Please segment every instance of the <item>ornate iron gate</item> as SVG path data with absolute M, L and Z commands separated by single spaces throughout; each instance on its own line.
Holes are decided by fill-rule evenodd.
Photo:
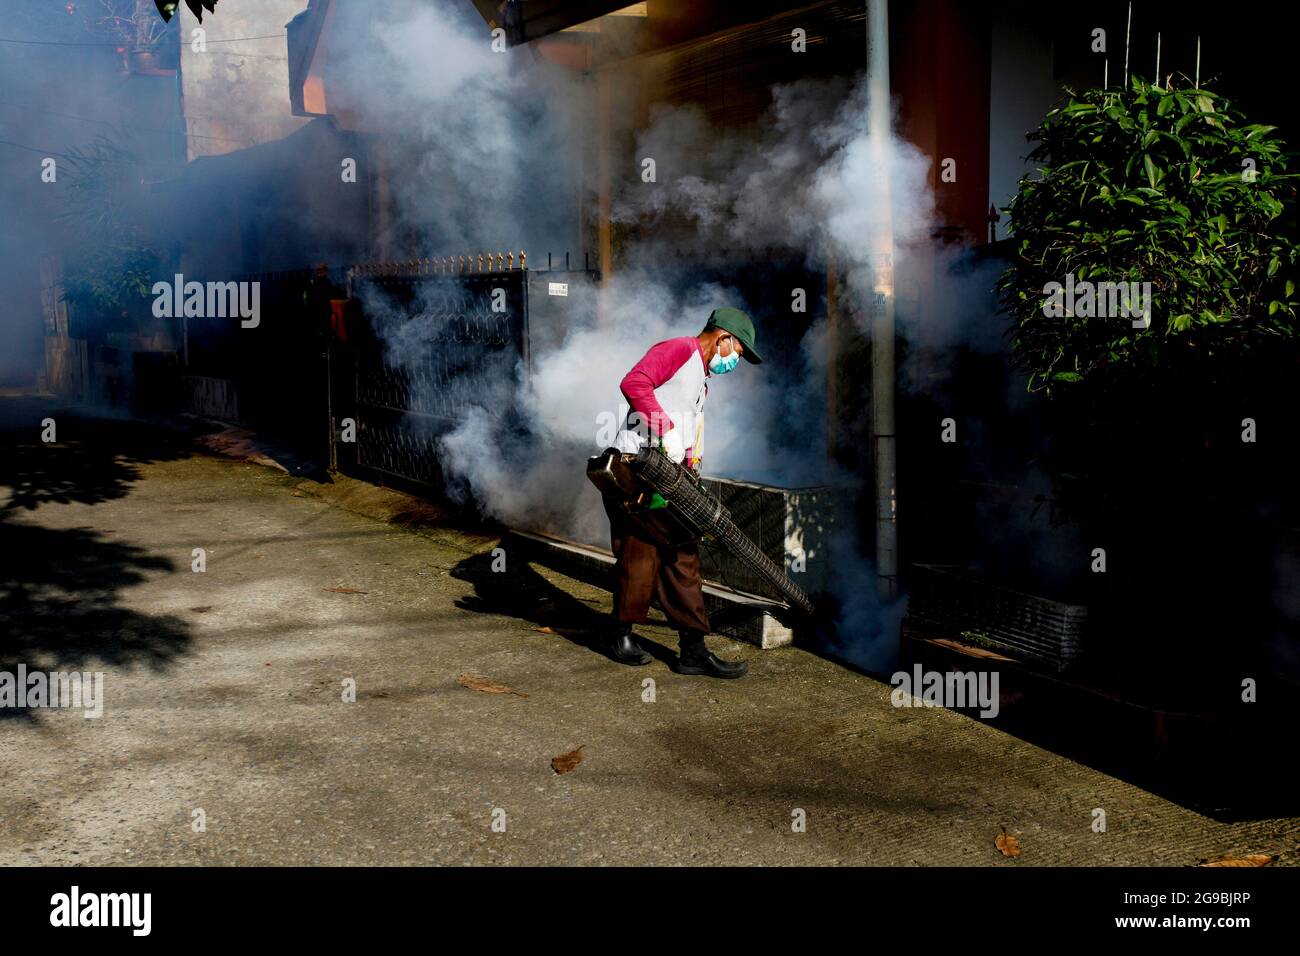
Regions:
M 348 466 L 440 490 L 445 486 L 437 458 L 437 441 L 475 413 L 501 419 L 517 413 L 512 401 L 519 378 L 528 376 L 530 352 L 530 286 L 563 287 L 566 299 L 570 283 L 590 291 L 593 273 L 537 273 L 525 267 L 522 253 L 515 268 L 514 255 L 455 257 L 400 263 L 361 264 L 349 273 L 349 296 L 355 305 L 346 326 L 345 341 L 336 341 L 331 357 L 335 466 L 348 471 Z M 348 417 L 355 423 L 354 442 L 344 441 L 340 425 Z M 572 319 L 572 313 L 557 316 L 544 307 L 540 313 L 549 320 Z M 589 308 L 591 299 L 574 296 L 576 308 Z

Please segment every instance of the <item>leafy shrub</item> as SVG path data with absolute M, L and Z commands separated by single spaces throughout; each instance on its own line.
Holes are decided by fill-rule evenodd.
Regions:
M 1288 154 L 1271 126 L 1248 124 L 1224 99 L 1206 90 L 1162 88 L 1135 78 L 1128 90 L 1093 90 L 1069 95 L 1028 138 L 1038 144 L 1029 157 L 1041 165 L 1037 176 L 1026 176 L 1007 210 L 1016 254 L 999 282 L 999 292 L 1014 321 L 1013 340 L 1016 360 L 1028 374 L 1030 388 L 1055 396 L 1072 390 L 1087 398 L 1171 379 L 1189 387 L 1221 383 L 1256 353 L 1297 334 L 1296 280 L 1300 249 L 1297 240 L 1296 176 L 1287 171 Z M 1067 274 L 1086 282 L 1150 282 L 1151 327 L 1135 329 L 1128 319 L 1044 315 L 1045 285 L 1066 282 Z
M 69 233 L 64 281 L 66 299 L 89 311 L 100 331 L 129 330 L 138 319 L 148 316 L 145 306 L 157 272 L 158 256 L 154 250 L 149 219 L 148 189 L 142 180 L 140 159 L 111 140 L 101 138 L 68 154 L 64 162 L 67 186 L 64 209 L 59 218 Z
M 1249 123 L 1222 98 L 1205 90 L 1161 88 L 1136 79 L 1127 90 L 1072 92 L 1031 136 L 1038 173 L 1024 179 L 1009 209 L 1014 254 L 998 285 L 1011 325 L 1014 359 L 1041 397 L 1036 424 L 1043 431 L 1038 463 L 1052 479 L 1052 516 L 1080 527 L 1082 540 L 1107 552 L 1106 574 L 1092 574 L 1083 555 L 1076 557 L 1098 628 L 1149 686 L 1178 681 L 1170 661 L 1222 660 L 1227 646 L 1248 654 L 1251 641 L 1269 632 L 1277 529 L 1300 519 L 1292 458 L 1300 437 L 1300 337 L 1297 333 L 1298 204 L 1293 159 L 1270 126 Z M 1150 283 L 1150 325 L 1136 328 L 1131 316 L 1094 317 L 1082 307 L 1047 316 L 1047 283 L 1066 283 L 1069 274 L 1078 282 Z

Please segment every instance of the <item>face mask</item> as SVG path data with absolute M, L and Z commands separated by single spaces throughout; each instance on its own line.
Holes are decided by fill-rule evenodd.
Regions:
M 717 353 L 709 360 L 709 369 L 712 374 L 719 375 L 724 374 L 736 368 L 739 362 L 739 355 L 733 350 L 731 354 L 725 357 Z

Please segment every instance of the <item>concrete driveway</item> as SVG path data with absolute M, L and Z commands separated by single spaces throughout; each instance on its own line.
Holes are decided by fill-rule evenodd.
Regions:
M 579 864 L 1184 865 L 1223 854 L 1267 853 L 1293 864 L 1300 856 L 1300 818 L 1220 823 L 951 711 L 892 708 L 887 685 L 795 648 L 763 651 L 713 638 L 716 652 L 750 659 L 751 675 L 729 683 L 671 673 L 672 634 L 662 626 L 644 628 L 660 659 L 645 668 L 620 667 L 591 648 L 591 629 L 608 608 L 609 594 L 527 565 L 491 570 L 496 538 L 390 508 L 386 522 L 337 506 L 388 492 L 318 486 L 281 471 L 200 451 L 185 436 L 139 425 L 81 419 L 38 399 L 2 398 L 0 666 L 104 673 L 104 716 L 49 709 L 0 711 L 0 864 Z M 458 684 L 461 674 L 498 682 L 519 693 L 484 693 Z M 550 760 L 581 745 L 583 760 L 571 773 L 556 774 Z M 1002 828 L 1018 837 L 1023 854 L 1008 860 L 993 845 Z M 53 415 L 58 442 L 40 442 L 40 421 Z M 1092 830 L 1094 807 L 1107 811 L 1106 833 Z M 192 570 L 195 548 L 205 549 L 206 571 Z

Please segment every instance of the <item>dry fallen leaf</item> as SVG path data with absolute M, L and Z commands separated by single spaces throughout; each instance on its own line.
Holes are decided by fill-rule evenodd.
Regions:
M 582 761 L 583 757 L 581 751 L 585 745 L 580 745 L 579 747 L 571 751 L 556 757 L 552 759 L 551 764 L 554 771 L 558 774 L 563 774 L 571 771 L 577 767 Z
M 551 627 L 547 626 L 542 626 L 533 629 L 537 631 L 543 633 L 551 634 L 555 633 Z
M 188 609 L 194 613 L 206 613 L 212 611 L 214 608 L 214 606 L 198 606 Z
M 995 840 L 995 845 L 1002 854 L 1007 857 L 1017 857 L 1022 854 L 1018 841 L 1016 837 L 1006 832 L 1005 828 L 1002 828 L 1002 832 Z
M 323 591 L 334 593 L 353 594 L 366 594 L 366 591 L 352 588 L 322 588 Z
M 1242 857 L 1223 857 L 1208 861 L 1199 865 L 1205 867 L 1258 867 L 1267 866 L 1276 861 L 1277 856 L 1261 854 L 1253 854 Z
M 528 695 L 515 690 L 509 686 L 467 674 L 463 674 L 457 677 L 457 683 L 466 688 L 486 693 L 501 694 L 513 694 L 526 698 Z

